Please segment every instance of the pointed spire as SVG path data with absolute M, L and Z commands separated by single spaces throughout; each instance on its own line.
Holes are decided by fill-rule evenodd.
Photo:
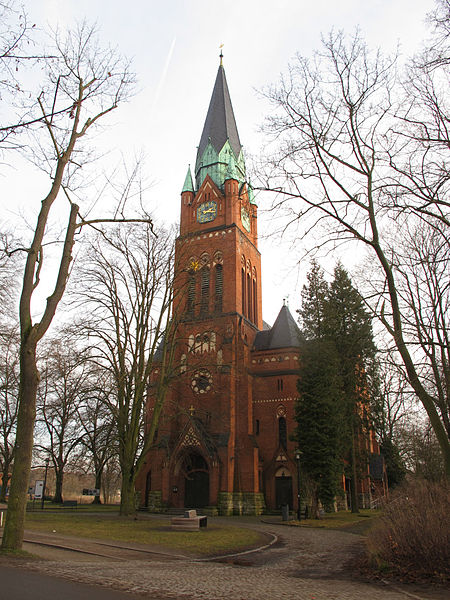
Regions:
M 283 299 L 284 303 L 276 320 L 271 330 L 270 348 L 291 347 L 299 347 L 301 340 L 301 333 L 297 324 L 292 316 L 286 303 L 286 299 Z
M 217 153 L 219 153 L 228 139 L 236 157 L 238 157 L 242 146 L 240 142 L 224 69 L 220 63 L 206 118 L 197 153 L 196 170 L 197 170 L 204 151 L 210 138 L 210 140 Z
M 254 341 L 254 349 L 259 350 L 264 350 L 293 347 L 300 347 L 302 343 L 303 338 L 297 324 L 291 314 L 288 307 L 285 303 L 285 299 L 283 299 L 283 305 L 273 326 L 271 329 L 258 332 Z
M 182 191 L 182 193 L 185 192 L 194 192 L 194 187 L 190 166 L 189 164 Z

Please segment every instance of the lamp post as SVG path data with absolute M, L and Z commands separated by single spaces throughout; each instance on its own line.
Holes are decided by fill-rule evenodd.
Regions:
M 296 448 L 294 456 L 297 463 L 297 520 L 300 521 L 301 519 L 301 515 L 300 492 L 300 467 L 301 453 L 300 449 Z

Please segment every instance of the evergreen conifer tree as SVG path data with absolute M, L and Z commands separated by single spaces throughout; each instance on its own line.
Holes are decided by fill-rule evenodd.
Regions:
M 325 340 L 311 340 L 306 343 L 303 350 L 298 385 L 299 399 L 296 405 L 296 419 L 298 424 L 296 430 L 296 438 L 302 454 L 303 471 L 308 475 L 313 493 L 312 515 L 318 516 L 318 507 L 319 499 L 326 511 L 331 511 L 339 488 L 339 477 L 342 473 L 342 459 L 340 453 L 340 412 L 342 397 L 342 386 L 339 373 L 339 360 L 333 343 Z
M 311 263 L 311 269 L 307 275 L 307 284 L 303 287 L 302 294 L 302 304 L 301 309 L 297 311 L 300 315 L 301 329 L 306 340 L 323 339 L 325 335 L 325 328 L 326 308 L 328 293 L 328 284 L 325 280 L 323 271 L 317 261 L 313 260 Z
M 365 309 L 363 301 L 359 293 L 353 285 L 347 272 L 339 262 L 334 271 L 334 278 L 330 285 L 327 301 L 326 320 L 324 324 L 326 338 L 334 343 L 339 357 L 344 399 L 341 424 L 342 430 L 341 439 L 343 455 L 348 461 L 347 473 L 351 482 L 351 504 L 352 512 L 358 512 L 357 482 L 362 470 L 364 461 L 367 457 L 362 456 L 362 450 L 360 446 L 361 432 L 368 427 L 367 416 L 367 406 L 369 390 L 369 376 L 374 369 L 375 349 L 370 316 Z
M 347 473 L 351 481 L 352 511 L 358 513 L 357 482 L 363 457 L 360 452 L 360 433 L 368 424 L 366 406 L 368 398 L 370 374 L 374 368 L 375 351 L 370 316 L 365 309 L 362 298 L 353 286 L 346 270 L 339 263 L 335 268 L 333 280 L 329 286 L 318 263 L 314 260 L 307 276 L 307 282 L 302 291 L 302 307 L 299 312 L 304 337 L 309 341 L 303 349 L 298 387 L 300 396 L 296 412 L 297 425 L 296 436 L 303 455 L 302 463 L 313 483 L 317 499 L 328 509 L 337 491 L 338 475 L 342 472 L 344 459 L 347 463 Z

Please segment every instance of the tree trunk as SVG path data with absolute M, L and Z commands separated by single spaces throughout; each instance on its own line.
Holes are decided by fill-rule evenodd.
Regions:
M 63 468 L 58 466 L 55 470 L 55 494 L 53 500 L 54 503 L 58 503 L 63 504 L 63 498 L 62 493 L 64 473 Z
M 39 378 L 36 362 L 36 343 L 27 336 L 21 341 L 20 354 L 20 372 L 19 403 L 15 452 L 15 456 L 8 503 L 8 508 L 2 542 L 2 548 L 12 550 L 20 550 L 22 546 L 27 495 L 29 484 L 29 475 L 31 467 L 36 407 L 36 397 Z
M 127 471 L 122 470 L 121 498 L 120 511 L 120 516 L 128 516 L 136 514 L 135 490 L 134 479 L 128 469 Z
M 95 478 L 95 488 L 99 490 L 101 490 L 102 478 L 102 474 L 103 468 L 99 469 L 96 469 Z M 98 496 L 94 496 L 94 498 L 92 502 L 92 504 L 96 504 L 100 505 L 101 503 L 101 499 L 99 494 Z
M 4 460 L 3 464 L 2 475 L 2 482 L 0 494 L 0 503 L 5 503 L 6 501 L 6 492 L 8 487 L 9 475 L 9 469 L 11 464 L 11 460 Z
M 319 504 L 319 498 L 317 485 L 314 482 L 311 497 L 311 518 L 316 519 L 321 519 Z
M 350 487 L 351 495 L 351 513 L 359 513 L 359 508 L 357 488 L 358 487 L 357 470 L 356 449 L 355 438 L 354 423 L 352 423 L 352 434 L 351 461 L 351 477 L 350 481 L 351 485 Z

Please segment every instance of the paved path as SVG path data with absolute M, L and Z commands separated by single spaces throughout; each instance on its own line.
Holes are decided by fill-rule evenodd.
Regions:
M 277 536 L 277 542 L 264 551 L 206 560 L 186 559 L 152 556 L 144 560 L 130 559 L 126 552 L 107 558 L 78 559 L 73 552 L 51 557 L 44 561 L 24 561 L 22 568 L 73 581 L 99 585 L 157 600 L 290 600 L 404 600 L 409 597 L 418 600 L 442 600 L 446 597 L 443 591 L 422 590 L 411 586 L 400 588 L 361 581 L 356 570 L 352 571 L 351 560 L 359 553 L 362 537 L 341 531 L 286 527 L 279 524 L 262 523 L 254 519 L 237 521 L 233 519 L 233 523 L 254 528 Z

